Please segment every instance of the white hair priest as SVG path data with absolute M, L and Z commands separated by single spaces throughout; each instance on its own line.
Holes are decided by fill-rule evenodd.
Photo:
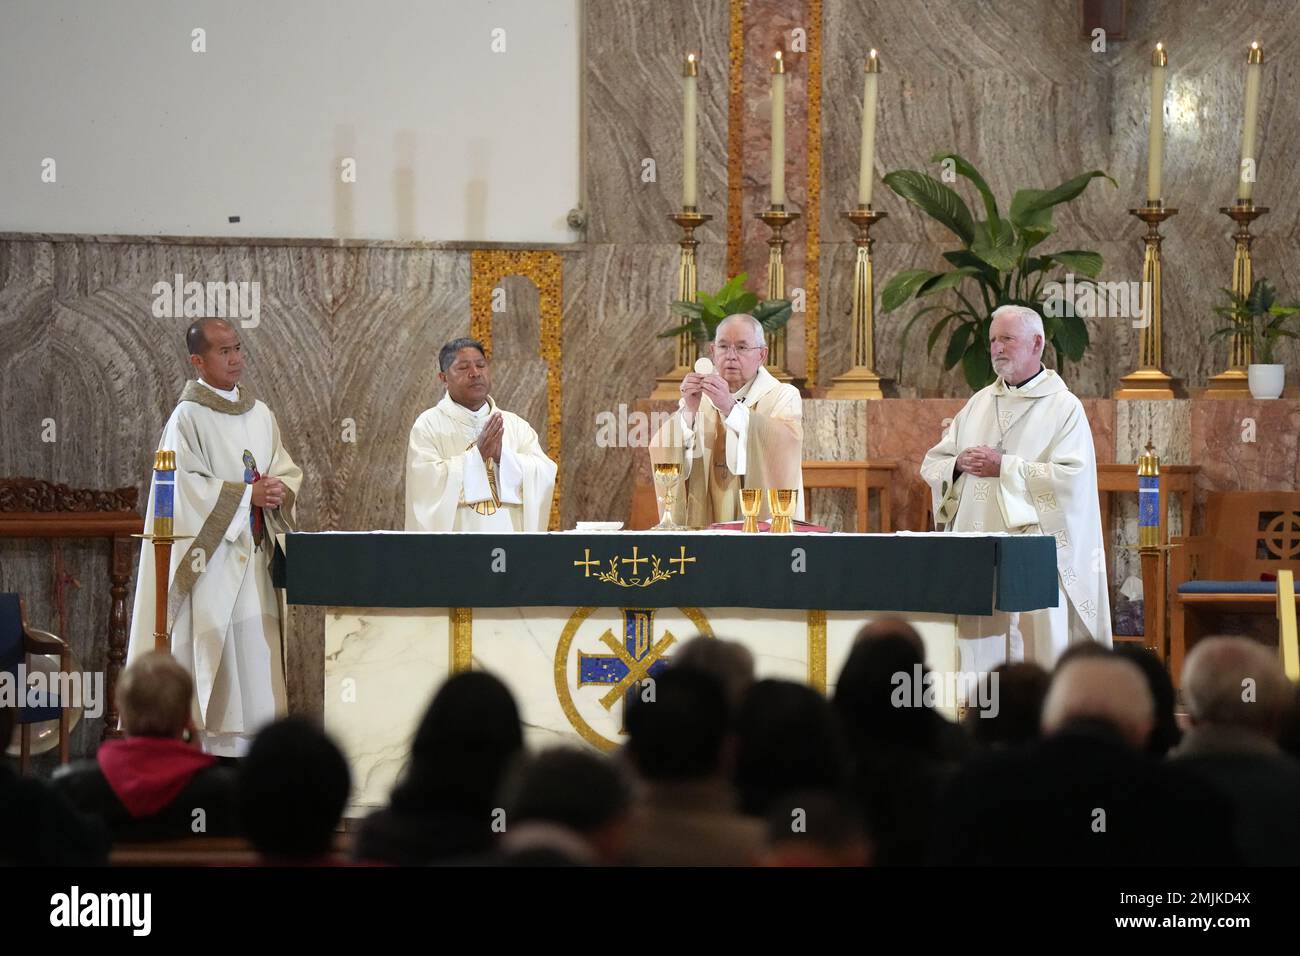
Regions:
M 997 380 L 974 395 L 954 419 L 944 438 L 927 453 L 920 473 L 931 489 L 936 525 L 949 531 L 1052 535 L 1056 540 L 1059 595 L 1058 607 L 1023 613 L 997 612 L 990 617 L 962 616 L 957 624 L 962 671 L 987 671 L 1003 661 L 1029 659 L 1049 668 L 1072 641 L 1092 639 L 1109 647 L 1112 637 L 1093 438 L 1081 403 L 1056 372 L 1041 365 L 1045 339 L 1041 316 L 1027 307 L 1008 305 L 994 311 L 990 328 L 990 353 Z
M 448 389 L 438 404 L 422 413 L 411 428 L 407 456 L 405 502 L 405 531 L 457 531 L 502 532 L 547 530 L 555 486 L 556 464 L 542 451 L 535 430 L 521 417 L 499 408 L 490 396 L 490 367 L 482 344 L 471 338 L 457 338 L 440 349 L 438 378 Z
M 744 488 L 797 490 L 795 518 L 804 518 L 802 478 L 802 403 L 798 389 L 778 381 L 763 367 L 768 355 L 763 325 L 747 313 L 727 317 L 716 327 L 709 360 L 702 358 L 696 369 L 682 379 L 679 409 L 657 433 L 649 449 L 653 463 L 680 464 L 683 493 L 677 496 L 672 519 L 688 527 L 698 528 L 741 518 L 740 489 Z M 761 502 L 760 518 L 771 517 L 765 495 Z
M 187 383 L 165 427 L 159 448 L 175 451 L 174 521 L 177 535 L 194 535 L 172 549 L 168 601 L 172 655 L 195 677 L 195 722 L 203 749 L 218 756 L 242 758 L 257 730 L 288 712 L 280 608 L 269 570 L 276 534 L 294 529 L 294 509 L 304 476 L 283 445 L 277 420 L 267 406 L 239 383 L 245 364 L 239 333 L 226 319 L 206 318 L 191 324 L 186 335 L 190 361 L 199 378 Z M 155 568 L 153 547 L 141 549 L 127 663 L 154 649 Z M 151 490 L 144 527 L 153 527 L 154 498 Z

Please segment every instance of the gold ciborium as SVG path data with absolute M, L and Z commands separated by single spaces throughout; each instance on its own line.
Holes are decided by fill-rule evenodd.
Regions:
M 772 513 L 770 531 L 776 533 L 788 533 L 792 531 L 792 517 L 795 510 L 797 499 L 797 489 L 768 489 L 768 496 L 769 506 Z
M 755 533 L 759 531 L 757 517 L 761 508 L 762 490 L 755 488 L 745 488 L 740 490 L 741 502 L 741 511 L 744 517 L 743 532 L 748 533 Z
M 660 522 L 649 530 L 666 531 L 678 531 L 687 530 L 673 520 L 673 511 L 676 503 L 678 486 L 680 481 L 681 467 L 679 463 L 654 463 L 653 468 L 654 481 L 659 491 L 658 499 L 662 507 L 662 516 Z

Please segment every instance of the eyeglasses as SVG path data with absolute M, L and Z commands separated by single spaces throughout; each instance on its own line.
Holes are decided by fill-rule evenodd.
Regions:
M 753 346 L 720 344 L 714 344 L 713 348 L 718 352 L 722 354 L 735 354 L 743 358 L 749 353 L 761 350 L 765 346 Z

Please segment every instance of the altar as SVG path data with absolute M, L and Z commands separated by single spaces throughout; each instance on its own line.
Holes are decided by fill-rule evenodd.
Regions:
M 925 640 L 928 667 L 947 674 L 957 670 L 955 615 L 1045 608 L 1056 603 L 1055 540 L 1045 536 L 924 534 L 552 533 L 506 534 L 292 533 L 285 538 L 284 583 L 289 604 L 325 606 L 324 721 L 348 757 L 354 775 L 353 816 L 383 805 L 405 762 L 411 737 L 434 692 L 450 674 L 471 668 L 490 671 L 504 681 L 517 699 L 529 747 L 566 742 L 610 750 L 619 746 L 624 700 L 670 661 L 676 646 L 698 634 L 741 642 L 754 654 L 757 676 L 800 680 L 828 694 L 862 624 L 887 614 L 906 616 Z

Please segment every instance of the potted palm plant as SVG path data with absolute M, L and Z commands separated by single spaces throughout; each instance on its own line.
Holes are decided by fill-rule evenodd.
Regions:
M 696 302 L 678 300 L 671 304 L 672 311 L 688 320 L 683 324 L 659 334 L 658 338 L 670 338 L 687 331 L 702 351 L 714 338 L 717 326 L 729 315 L 747 313 L 759 321 L 766 333 L 770 334 L 787 324 L 792 314 L 792 303 L 787 299 L 778 299 L 759 301 L 758 295 L 743 288 L 748 279 L 747 273 L 741 273 L 729 279 L 717 293 L 698 292 Z
M 1053 208 L 1076 199 L 1096 177 L 1116 182 L 1100 169 L 1081 174 L 1051 189 L 1017 189 L 1004 219 L 993 193 L 977 169 L 959 154 L 944 151 L 931 157 L 971 183 L 982 198 L 985 218 L 977 219 L 961 195 L 938 179 L 916 170 L 897 170 L 886 175 L 883 181 L 891 190 L 951 231 L 960 242 L 959 248 L 943 253 L 952 270 L 907 269 L 893 276 L 881 291 L 881 312 L 889 312 L 908 302 L 947 294 L 918 310 L 902 329 L 904 341 L 915 322 L 928 315 L 935 319 L 926 344 L 930 353 L 947 329 L 948 339 L 943 362 L 946 371 L 960 364 L 971 390 L 978 390 L 994 381 L 987 336 L 993 310 L 1010 303 L 1030 307 L 1043 316 L 1045 339 L 1055 350 L 1058 370 L 1068 361 L 1081 361 L 1090 341 L 1086 325 L 1069 304 L 1059 316 L 1053 308 L 1045 309 L 1043 298 L 1057 269 L 1074 274 L 1076 289 L 1096 278 L 1103 268 L 1102 255 L 1089 250 L 1034 251 L 1055 232 Z
M 1262 278 L 1254 281 L 1245 296 L 1228 289 L 1222 289 L 1230 304 L 1216 307 L 1215 312 L 1230 319 L 1231 324 L 1215 331 L 1212 337 L 1246 336 L 1251 341 L 1254 360 L 1248 367 L 1248 387 L 1254 399 L 1275 399 L 1281 397 L 1285 384 L 1285 365 L 1274 362 L 1274 351 L 1279 339 L 1300 337 L 1285 326 L 1300 310 L 1300 306 L 1285 306 L 1276 303 L 1277 291 L 1269 280 Z

